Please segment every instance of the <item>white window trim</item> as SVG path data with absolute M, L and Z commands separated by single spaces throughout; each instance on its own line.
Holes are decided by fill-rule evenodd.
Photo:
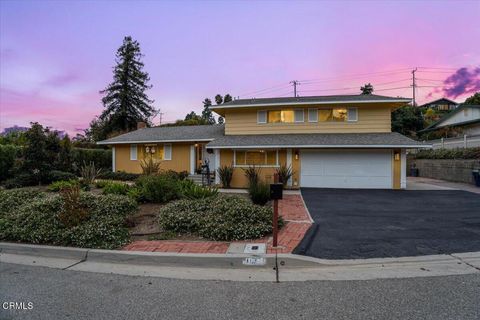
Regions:
M 258 110 L 257 113 L 257 123 L 260 124 L 266 124 L 268 121 L 268 111 L 264 110 Z M 261 113 L 263 112 L 265 116 L 264 119 L 265 119 L 264 121 L 260 121 L 260 113 Z
M 161 160 L 172 160 L 172 154 L 173 150 L 172 149 L 172 144 L 170 143 L 168 143 L 163 145 L 163 159 Z M 169 157 L 167 159 L 167 154 L 166 149 L 167 151 L 167 147 L 169 147 L 170 151 Z
M 251 167 L 266 168 L 276 168 L 280 167 L 279 162 L 279 154 L 278 150 L 279 149 L 275 150 L 276 154 L 276 164 L 274 165 L 238 165 L 236 162 L 237 154 L 237 150 L 234 150 L 233 165 L 234 167 L 239 168 L 247 168 Z M 255 150 L 238 150 L 238 151 L 242 152 L 255 151 L 259 151 L 254 149 Z M 261 150 L 270 151 L 272 150 L 261 149 Z M 267 157 L 266 151 L 265 153 L 265 157 Z
M 316 108 L 309 108 L 308 111 L 308 122 L 313 123 L 317 123 L 318 121 L 318 109 Z M 315 114 L 314 120 L 313 120 L 310 118 L 310 114 L 312 111 L 316 113 Z
M 347 122 L 357 122 L 358 120 L 358 108 L 356 107 L 348 107 L 347 110 Z M 355 119 L 350 119 L 350 110 L 355 110 Z
M 134 144 L 130 145 L 130 159 L 131 161 L 135 161 L 138 160 L 138 145 Z
M 294 112 L 294 123 L 304 123 L 305 121 L 305 110 L 303 109 L 295 109 L 293 110 Z M 302 119 L 297 121 L 296 117 L 296 113 L 298 112 L 301 111 L 302 117 Z

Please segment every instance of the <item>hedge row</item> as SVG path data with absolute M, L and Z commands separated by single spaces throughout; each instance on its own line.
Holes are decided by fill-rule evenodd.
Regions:
M 416 159 L 476 159 L 480 160 L 480 147 L 475 147 L 473 148 L 469 148 L 447 149 L 439 149 L 423 150 L 417 153 L 415 156 Z

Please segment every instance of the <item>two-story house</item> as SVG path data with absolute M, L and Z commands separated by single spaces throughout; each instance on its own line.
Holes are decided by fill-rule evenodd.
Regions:
M 406 187 L 406 148 L 427 147 L 398 133 L 391 132 L 391 110 L 409 103 L 410 99 L 370 95 L 340 95 L 304 97 L 250 99 L 240 99 L 210 108 L 225 119 L 225 125 L 170 127 L 158 127 L 141 129 L 98 143 L 112 146 L 113 154 L 112 166 L 114 171 L 141 172 L 140 160 L 152 156 L 162 161 L 162 169 L 195 173 L 203 162 L 207 159 L 213 172 L 225 165 L 234 167 L 232 187 L 243 188 L 248 185 L 243 169 L 253 166 L 260 168 L 262 180 L 272 183 L 275 170 L 281 166 L 292 166 L 294 173 L 289 185 L 294 188 L 300 187 L 401 189 Z M 217 175 L 216 182 L 220 183 Z

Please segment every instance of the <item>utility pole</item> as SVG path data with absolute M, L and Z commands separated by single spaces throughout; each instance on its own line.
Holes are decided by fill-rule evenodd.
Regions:
M 163 112 L 159 112 L 159 125 L 163 124 L 162 123 L 162 119 L 164 114 Z
M 413 91 L 413 96 L 412 94 L 413 100 L 413 105 L 415 108 L 416 104 L 416 95 L 415 97 L 416 89 L 416 82 L 415 73 L 417 70 L 417 68 L 416 67 L 413 71 L 412 69 L 412 86 L 411 84 Z
M 294 97 L 297 97 L 297 85 L 300 85 L 300 82 L 298 80 L 294 80 L 289 82 L 292 84 L 293 84 L 294 90 Z

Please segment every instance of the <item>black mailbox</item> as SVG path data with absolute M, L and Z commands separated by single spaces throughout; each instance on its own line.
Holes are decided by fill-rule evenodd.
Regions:
M 271 200 L 281 200 L 283 197 L 283 184 L 281 183 L 272 183 L 274 184 L 270 184 L 270 196 Z

